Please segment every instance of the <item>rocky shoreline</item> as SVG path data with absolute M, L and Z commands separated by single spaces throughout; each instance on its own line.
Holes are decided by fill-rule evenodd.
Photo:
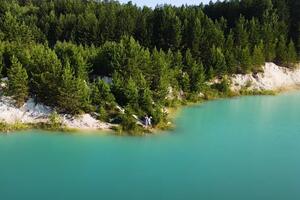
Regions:
M 233 92 L 237 93 L 242 90 L 253 91 L 263 91 L 267 90 L 274 91 L 280 91 L 300 86 L 300 68 L 290 69 L 278 66 L 273 63 L 266 63 L 263 67 L 263 72 L 255 74 L 236 74 L 230 77 L 230 88 Z M 0 96 L 0 122 L 11 124 L 16 123 L 29 124 L 48 123 L 50 117 L 54 111 L 52 108 L 41 104 L 36 104 L 33 99 L 30 99 L 20 108 L 15 107 L 11 98 L 4 96 Z M 90 114 L 86 114 L 75 116 L 59 114 L 58 116 L 63 127 L 73 130 L 87 130 L 91 131 L 102 130 L 112 130 L 116 125 L 100 121 L 95 118 Z
M 13 101 L 10 97 L 1 96 L 0 99 L 0 121 L 9 124 L 19 123 L 28 124 L 48 123 L 50 117 L 54 111 L 53 109 L 47 106 L 40 104 L 36 104 L 33 99 L 30 98 L 22 107 L 18 108 L 14 106 Z M 115 125 L 103 122 L 96 119 L 89 114 L 86 114 L 75 116 L 59 114 L 58 116 L 61 122 L 61 125 L 67 129 L 78 130 L 108 130 L 110 129 Z

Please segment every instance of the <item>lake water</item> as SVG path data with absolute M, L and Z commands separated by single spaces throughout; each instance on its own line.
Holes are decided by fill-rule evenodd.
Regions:
M 197 106 L 185 108 L 177 119 L 177 129 L 171 132 L 154 136 L 140 137 L 122 137 L 107 135 L 71 135 L 56 133 L 30 132 L 13 134 L 6 136 L 0 136 L 0 200 L 107 200 L 111 199 L 140 200 L 293 200 L 300 199 L 300 92 L 292 92 L 277 96 L 251 97 L 213 101 Z

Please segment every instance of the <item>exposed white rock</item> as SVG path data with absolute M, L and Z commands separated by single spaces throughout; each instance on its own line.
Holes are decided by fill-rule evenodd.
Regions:
M 125 113 L 125 109 L 117 105 L 116 108 L 120 113 L 124 114 Z
M 14 123 L 18 122 L 27 123 L 31 123 L 48 122 L 49 116 L 53 113 L 53 109 L 49 107 L 42 104 L 36 104 L 32 98 L 31 98 L 20 108 L 15 107 L 13 103 L 14 102 L 10 97 L 0 96 L 0 121 L 3 121 L 7 123 Z M 87 129 L 91 130 L 104 129 L 109 129 L 113 126 L 111 124 L 102 122 L 94 118 L 89 114 L 86 114 L 76 117 L 68 115 L 60 115 L 62 122 L 67 128 L 78 129 Z
M 30 99 L 20 108 L 18 108 L 13 105 L 13 101 L 10 97 L 6 97 L 2 96 L 1 98 L 0 96 L 0 120 L 4 121 L 8 123 L 22 122 L 23 123 L 35 123 L 42 122 L 46 121 L 48 116 L 49 116 L 52 111 L 49 107 L 39 104 L 35 104 L 33 100 L 34 99 Z
M 294 69 L 290 69 L 283 67 L 277 66 L 276 64 L 272 63 L 266 63 L 264 67 L 263 68 L 264 73 L 259 73 L 255 75 L 253 74 L 248 74 L 244 75 L 240 74 L 234 75 L 231 78 L 231 89 L 234 91 L 238 91 L 246 87 L 250 90 L 278 90 L 284 88 L 299 86 L 300 84 L 300 69 L 298 68 Z
M 90 130 L 95 129 L 93 130 L 102 129 L 108 129 L 112 128 L 112 125 L 108 123 L 101 122 L 92 117 L 90 114 L 82 114 L 84 115 L 73 117 L 75 116 L 71 116 L 67 115 L 62 116 L 62 122 L 66 127 L 74 129 L 81 129 L 81 130 L 85 129 Z
M 8 78 L 6 77 L 2 78 L 0 80 L 0 90 L 6 88 L 7 86 Z

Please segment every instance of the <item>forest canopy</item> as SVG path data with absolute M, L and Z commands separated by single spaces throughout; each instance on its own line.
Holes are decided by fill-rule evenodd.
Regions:
M 0 6 L 0 77 L 9 77 L 9 94 L 13 96 L 18 107 L 30 96 L 37 101 L 56 108 L 58 112 L 74 114 L 97 111 L 103 120 L 108 120 L 107 116 L 113 113 L 116 105 L 120 105 L 127 110 L 140 116 L 147 114 L 152 116 L 155 125 L 164 118 L 162 108 L 170 103 L 171 96 L 183 96 L 183 98 L 190 98 L 206 90 L 205 82 L 213 77 L 236 73 L 259 72 L 264 62 L 273 62 L 286 67 L 293 68 L 299 59 L 300 51 L 300 0 L 232 0 L 205 5 L 176 7 L 168 5 L 158 6 L 154 9 L 146 7 L 138 7 L 130 2 L 122 5 L 116 1 L 68 0 L 2 0 Z

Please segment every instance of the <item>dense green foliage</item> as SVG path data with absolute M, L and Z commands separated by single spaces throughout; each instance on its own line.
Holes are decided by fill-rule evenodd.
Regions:
M 116 115 L 116 105 L 126 108 L 126 113 L 133 113 L 141 117 L 147 114 L 153 116 L 153 123 L 158 124 L 164 117 L 163 108 L 175 99 L 187 99 L 209 90 L 204 82 L 211 78 L 234 73 L 259 72 L 265 61 L 272 61 L 287 67 L 294 67 L 299 57 L 300 47 L 300 4 L 298 0 L 231 0 L 207 5 L 174 7 L 166 5 L 153 9 L 145 7 L 141 8 L 129 3 L 123 5 L 113 1 L 57 0 L 2 0 L 0 7 L 0 77 L 8 76 L 10 93 L 15 97 L 18 105 L 22 104 L 29 94 L 37 101 L 54 107 L 60 112 L 75 114 L 86 112 L 97 112 L 101 119 L 108 120 Z M 225 79 L 221 84 L 210 89 L 228 93 L 228 85 Z M 132 126 L 132 120 L 130 115 L 126 114 L 120 118 L 126 124 Z
M 9 93 L 13 98 L 14 99 L 17 106 L 22 106 L 28 96 L 28 76 L 26 71 L 14 56 L 12 59 L 12 62 L 11 67 L 8 71 L 9 85 Z

